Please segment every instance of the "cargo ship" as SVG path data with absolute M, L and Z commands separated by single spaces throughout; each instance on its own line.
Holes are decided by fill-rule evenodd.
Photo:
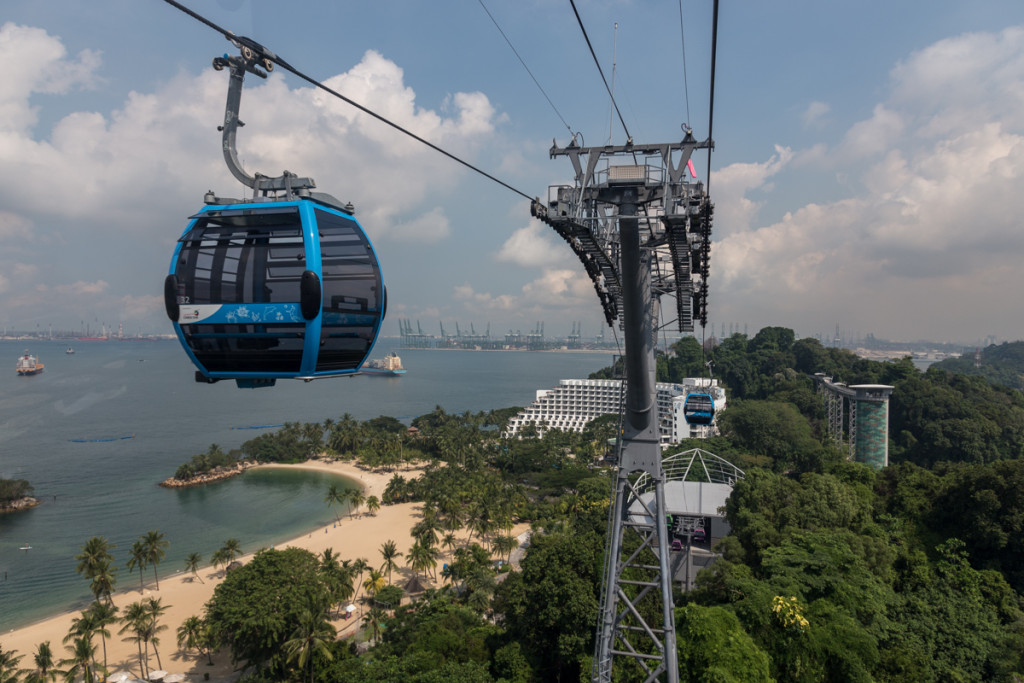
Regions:
M 362 374 L 384 376 L 401 376 L 407 372 L 402 366 L 400 357 L 393 351 L 382 359 L 373 359 L 366 362 L 360 371 Z
M 16 371 L 19 376 L 26 375 L 34 375 L 42 372 L 45 364 L 39 363 L 37 357 L 30 355 L 27 350 L 24 355 L 17 360 Z

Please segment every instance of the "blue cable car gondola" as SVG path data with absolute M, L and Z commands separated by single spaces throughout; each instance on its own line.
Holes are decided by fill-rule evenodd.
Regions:
M 714 401 L 711 395 L 706 393 L 689 393 L 686 397 L 684 404 L 684 417 L 687 423 L 691 425 L 707 425 L 711 424 L 714 418 L 715 410 Z
M 272 386 L 277 378 L 315 379 L 356 373 L 374 346 L 386 308 L 386 295 L 379 265 L 371 243 L 352 214 L 352 208 L 323 193 L 310 192 L 315 182 L 287 172 L 276 178 L 247 175 L 238 162 L 234 144 L 244 71 L 265 77 L 258 64 L 270 70 L 273 63 L 258 44 L 239 38 L 242 57 L 214 59 L 215 68 L 231 67 L 224 131 L 224 156 L 233 175 L 255 191 L 252 200 L 221 199 L 208 192 L 206 206 L 194 215 L 178 242 L 164 286 L 165 306 L 179 340 L 197 369 L 196 381 L 235 380 L 240 387 Z

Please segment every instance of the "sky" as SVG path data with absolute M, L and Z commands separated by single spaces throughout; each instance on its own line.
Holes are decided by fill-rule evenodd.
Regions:
M 713 121 L 710 110 L 711 1 L 578 0 L 576 6 L 635 143 L 678 142 L 685 123 L 703 140 L 711 127 L 716 150 L 694 156 L 716 208 L 710 279 L 709 334 L 774 325 L 793 328 L 800 337 L 834 334 L 975 344 L 991 335 L 999 341 L 1024 339 L 1024 9 L 1020 0 L 721 3 Z M 221 196 L 244 196 L 223 162 L 219 135 L 228 77 L 210 66 L 213 57 L 236 51 L 221 35 L 160 0 L 2 0 L 0 10 L 0 327 L 23 330 L 80 330 L 123 325 L 126 334 L 171 332 L 162 304 L 162 284 L 176 240 L 209 189 Z M 577 131 L 586 145 L 624 144 L 625 137 L 570 4 L 562 0 L 309 0 L 291 4 L 258 0 L 191 0 L 184 3 L 216 24 L 262 43 L 303 72 L 530 196 L 546 197 L 548 186 L 571 181 L 569 161 L 548 156 L 553 141 L 563 147 Z M 276 176 L 286 169 L 316 179 L 318 189 L 350 202 L 379 255 L 390 300 L 384 334 L 397 335 L 400 317 L 435 335 L 455 327 L 528 332 L 541 320 L 549 337 L 567 335 L 576 320 L 587 338 L 608 330 L 592 286 L 575 256 L 553 231 L 530 217 L 528 200 L 278 69 L 267 80 L 246 77 L 237 150 L 246 170 Z

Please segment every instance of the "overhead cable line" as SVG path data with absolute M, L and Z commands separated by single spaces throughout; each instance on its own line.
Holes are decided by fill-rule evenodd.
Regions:
M 571 5 L 575 14 L 579 26 L 582 32 L 593 59 L 596 65 L 616 111 L 627 138 L 628 143 L 632 143 L 632 138 L 620 111 L 608 82 L 604 74 L 578 11 L 575 4 L 575 0 L 570 0 Z
M 719 9 L 719 0 L 714 0 L 713 9 L 712 39 L 711 50 L 710 95 L 708 130 L 708 140 L 712 142 L 714 99 L 715 83 L 717 40 Z M 707 175 L 706 186 L 707 192 L 710 196 L 711 164 L 711 146 L 708 150 Z
M 688 125 L 692 126 L 692 122 L 690 117 L 687 74 L 686 63 L 685 36 L 683 14 L 682 0 L 679 0 L 679 11 L 680 23 L 681 43 L 683 68 L 684 90 L 684 100 Z
M 229 40 L 252 43 L 262 50 L 265 57 L 294 75 L 316 87 L 330 94 L 438 152 L 458 163 L 506 188 L 532 202 L 535 198 L 527 194 L 434 144 L 325 85 L 295 68 L 282 58 L 250 40 L 236 35 L 231 31 L 224 29 L 176 1 L 177 0 L 163 0 L 168 4 L 178 9 L 223 35 Z
M 569 131 L 570 135 L 575 139 L 576 135 L 538 81 L 510 40 L 486 6 L 482 0 L 477 0 L 511 49 L 556 114 Z

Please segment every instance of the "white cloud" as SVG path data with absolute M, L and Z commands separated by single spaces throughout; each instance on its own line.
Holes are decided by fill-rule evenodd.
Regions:
M 804 111 L 801 117 L 804 126 L 809 127 L 820 127 L 824 122 L 824 117 L 831 111 L 831 107 L 825 102 L 815 101 L 810 103 Z
M 95 82 L 95 72 L 100 63 L 99 52 L 83 50 L 74 61 L 66 59 L 67 52 L 59 39 L 38 28 L 23 26 L 8 22 L 0 26 L 0 63 L 5 65 L 4 76 L 0 81 L 0 132 L 22 134 L 36 122 L 36 110 L 29 105 L 29 97 L 34 93 L 64 93 L 74 87 L 90 88 Z
M 1024 233 L 1021 224 L 1024 213 L 1024 100 L 1024 30 L 1014 28 L 993 35 L 971 34 L 942 41 L 913 55 L 894 69 L 891 96 L 875 105 L 870 118 L 850 126 L 840 145 L 830 150 L 817 146 L 812 153 L 798 153 L 800 170 L 839 170 L 850 179 L 848 197 L 794 208 L 774 223 L 757 225 L 757 203 L 746 197 L 773 182 L 777 193 L 793 182 L 788 167 L 777 165 L 778 153 L 766 162 L 725 168 L 716 179 L 720 216 L 723 190 L 740 194 L 732 211 L 738 224 L 749 218 L 751 229 L 727 234 L 712 248 L 712 308 L 725 319 L 750 319 L 773 314 L 806 322 L 840 316 L 844 324 L 869 329 L 891 329 L 910 338 L 951 336 L 950 330 L 963 330 L 963 338 L 971 339 L 971 328 L 990 330 L 1007 316 L 1019 319 L 1024 312 L 1018 293 L 1024 288 Z
M 376 234 L 387 234 L 393 238 L 408 242 L 431 243 L 439 241 L 451 235 L 451 226 L 441 207 L 435 207 L 426 213 L 408 221 L 389 226 L 377 226 Z
M 527 268 L 546 267 L 565 262 L 566 256 L 570 251 L 568 247 L 552 238 L 554 233 L 546 226 L 537 221 L 531 221 L 528 225 L 515 231 L 504 243 L 496 256 L 497 260 L 518 265 Z
M 17 260 L 45 265 L 46 275 L 9 280 L 6 303 L 11 319 L 29 315 L 15 310 L 20 305 L 66 311 L 74 319 L 67 296 L 88 292 L 90 309 L 112 321 L 117 316 L 160 313 L 162 307 L 138 291 L 141 281 L 156 291 L 172 245 L 209 188 L 224 198 L 249 196 L 224 166 L 217 124 L 222 120 L 228 74 L 208 69 L 196 75 L 183 73 L 149 92 L 135 91 L 113 112 L 75 111 L 58 120 L 49 131 L 32 130 L 38 116 L 29 101 L 34 92 L 60 94 L 93 85 L 98 79 L 99 54 L 87 51 L 70 60 L 60 40 L 41 30 L 5 24 L 0 30 L 0 57 L 17 66 L 0 84 L 0 233 L 6 252 L 0 255 L 0 268 L 7 274 L 17 246 Z M 238 132 L 238 153 L 246 172 L 279 175 L 284 169 L 315 178 L 320 190 L 355 204 L 360 222 L 375 240 L 429 243 L 448 238 L 454 229 L 441 204 L 465 174 L 456 163 L 320 90 L 296 85 L 278 71 L 265 80 L 247 77 L 239 116 L 247 125 Z M 437 111 L 417 102 L 415 92 L 403 82 L 403 70 L 380 54 L 369 50 L 354 67 L 327 80 L 332 87 L 402 126 L 456 154 L 472 155 L 491 136 L 497 115 L 486 94 L 452 93 Z M 92 265 L 82 255 L 102 240 L 117 240 L 117 248 L 90 255 Z M 99 282 L 90 273 L 99 268 L 113 275 Z

